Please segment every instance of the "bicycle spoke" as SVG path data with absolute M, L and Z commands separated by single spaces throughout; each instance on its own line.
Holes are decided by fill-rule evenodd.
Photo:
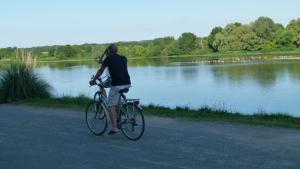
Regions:
M 138 109 L 132 104 L 133 105 L 128 105 L 126 111 L 124 112 L 123 113 L 121 117 L 121 129 L 125 136 L 132 140 L 138 140 L 143 134 L 145 125 L 144 124 L 144 118 L 142 112 Z
M 98 103 L 100 102 L 96 102 L 92 101 L 87 107 L 86 112 L 86 122 L 89 129 L 93 134 L 98 135 L 102 135 L 105 131 L 107 127 L 107 118 L 105 113 L 101 106 L 102 105 Z

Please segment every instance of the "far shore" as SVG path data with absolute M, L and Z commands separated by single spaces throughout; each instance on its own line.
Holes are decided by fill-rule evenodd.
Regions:
M 300 51 L 291 51 L 287 52 L 250 52 L 246 53 L 240 52 L 216 53 L 203 54 L 199 55 L 184 55 L 164 56 L 142 57 L 128 57 L 128 60 L 132 60 L 151 59 L 162 59 L 173 58 L 171 59 L 178 58 L 190 58 L 202 60 L 207 61 L 220 61 L 231 60 L 238 61 L 239 59 L 243 60 L 247 59 L 252 60 L 300 60 Z M 91 61 L 96 59 L 92 57 L 72 58 L 57 58 L 53 57 L 55 58 L 38 58 L 37 61 L 38 63 L 69 62 Z M 14 60 L 10 59 L 4 58 L 6 59 L 0 59 L 0 62 L 9 62 Z

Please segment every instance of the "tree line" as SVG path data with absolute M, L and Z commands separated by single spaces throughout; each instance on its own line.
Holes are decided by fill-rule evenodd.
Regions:
M 180 37 L 176 39 L 172 36 L 143 41 L 133 42 L 118 42 L 119 53 L 129 57 L 148 57 L 165 56 L 206 54 L 219 52 L 221 53 L 235 51 L 245 52 L 258 51 L 281 51 L 294 50 L 300 47 L 300 18 L 290 21 L 286 27 L 279 23 L 275 23 L 270 17 L 261 17 L 249 24 L 233 23 L 228 24 L 224 27 L 219 26 L 212 29 L 211 33 L 206 37 L 198 37 L 194 34 L 189 32 L 182 33 Z M 105 49 L 108 44 L 84 44 L 82 45 L 62 45 L 38 47 L 33 48 L 33 49 L 38 57 L 72 58 L 95 57 L 99 56 Z M 17 48 L 2 48 L 0 51 L 0 58 L 12 58 L 16 56 Z M 27 50 L 33 50 L 31 48 Z

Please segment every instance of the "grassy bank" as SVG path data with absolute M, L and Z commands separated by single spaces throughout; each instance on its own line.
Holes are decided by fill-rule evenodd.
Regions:
M 222 122 L 239 123 L 255 125 L 261 125 L 273 127 L 280 127 L 293 128 L 300 129 L 300 118 L 290 116 L 276 113 L 272 114 L 265 114 L 243 115 L 240 113 L 236 113 L 230 112 L 223 110 L 214 109 L 206 107 L 196 110 L 192 110 L 188 108 L 180 108 L 180 107 L 173 109 L 166 107 L 150 105 L 146 106 L 143 106 L 145 115 L 151 116 L 155 116 L 175 118 L 181 118 L 197 120 L 214 121 Z M 34 106 L 50 107 L 61 108 L 69 108 L 78 110 L 83 111 L 90 100 L 83 96 L 78 97 L 64 97 L 60 98 L 40 99 L 31 99 L 20 102 L 17 104 L 24 104 Z

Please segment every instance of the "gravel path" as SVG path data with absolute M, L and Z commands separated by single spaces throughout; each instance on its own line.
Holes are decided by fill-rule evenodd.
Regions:
M 84 119 L 84 113 L 72 110 L 60 109 L 41 108 L 26 106 L 0 105 L 0 169 L 101 169 L 136 168 L 171 169 L 184 168 L 188 169 L 195 168 L 240 169 L 246 168 L 253 169 L 300 169 L 300 130 L 233 124 L 214 122 L 209 122 L 153 117 L 146 117 L 146 129 L 143 137 L 137 142 L 127 140 L 121 133 L 114 136 L 94 136 L 88 131 Z

